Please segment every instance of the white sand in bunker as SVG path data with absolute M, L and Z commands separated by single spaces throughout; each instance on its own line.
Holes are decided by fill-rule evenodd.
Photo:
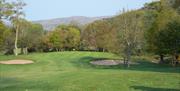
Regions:
M 112 65 L 117 65 L 122 63 L 120 61 L 112 60 L 98 60 L 96 61 L 92 61 L 89 63 L 96 65 L 107 65 L 105 66 Z
M 121 60 L 97 60 L 95 61 L 91 61 L 90 63 L 94 65 L 101 65 L 104 66 L 102 65 L 106 66 L 110 66 L 123 64 L 125 63 Z M 130 64 L 140 64 L 135 62 L 134 62 L 130 62 Z
M 0 64 L 30 64 L 35 63 L 33 61 L 29 60 L 9 60 L 7 61 L 0 61 Z

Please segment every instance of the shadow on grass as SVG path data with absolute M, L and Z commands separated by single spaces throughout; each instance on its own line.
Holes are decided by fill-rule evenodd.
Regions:
M 10 87 L 15 87 L 15 85 L 19 83 L 18 79 L 14 78 L 2 77 L 0 77 L 0 85 L 1 83 L 0 87 L 0 91 L 4 91 L 8 89 Z
M 54 86 L 48 83 L 49 82 L 41 81 L 28 81 L 24 79 L 11 78 L 5 77 L 0 77 L 0 91 L 35 91 L 33 90 L 38 91 L 53 91 L 51 90 L 55 91 L 59 91 L 58 90 L 57 86 Z
M 104 66 L 94 65 L 90 63 L 91 61 L 105 59 L 110 59 L 108 58 L 98 58 L 87 56 L 88 57 L 79 58 L 81 59 L 72 62 L 75 66 L 79 67 L 88 68 L 103 69 L 118 69 L 129 70 L 144 71 L 159 72 L 175 73 L 180 73 L 180 67 L 173 67 L 169 65 L 165 65 L 154 63 L 153 63 L 150 61 L 143 59 L 139 58 L 133 59 L 135 61 L 132 61 L 137 63 L 139 64 L 134 64 L 132 65 L 128 68 L 126 67 L 122 64 L 114 66 Z M 117 60 L 116 58 L 115 60 Z
M 130 88 L 134 88 L 136 90 L 149 91 L 180 91 L 180 89 L 176 89 L 162 88 L 155 88 L 142 86 L 133 86 Z

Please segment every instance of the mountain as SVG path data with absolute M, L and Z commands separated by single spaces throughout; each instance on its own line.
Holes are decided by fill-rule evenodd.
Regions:
M 55 28 L 56 27 L 61 24 L 66 24 L 64 25 L 76 22 L 77 23 L 83 25 L 91 23 L 97 20 L 104 19 L 105 18 L 109 18 L 109 16 L 95 17 L 90 17 L 78 16 L 74 16 L 72 17 L 60 18 L 45 20 L 33 21 L 34 23 L 38 23 L 42 25 L 43 25 L 44 29 L 47 30 L 51 30 Z

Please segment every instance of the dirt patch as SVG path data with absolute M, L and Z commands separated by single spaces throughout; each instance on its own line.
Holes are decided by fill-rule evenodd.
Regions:
M 95 61 L 91 61 L 90 63 L 94 65 L 101 65 L 104 66 L 102 65 L 106 66 L 110 66 L 123 64 L 125 63 L 121 60 L 97 60 Z M 137 64 L 139 63 L 131 62 L 129 63 L 132 64 Z
M 0 64 L 30 64 L 35 63 L 33 61 L 29 60 L 9 60 L 7 61 L 0 61 Z

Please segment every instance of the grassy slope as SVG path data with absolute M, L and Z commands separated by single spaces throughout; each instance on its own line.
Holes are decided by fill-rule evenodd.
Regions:
M 0 91 L 180 91 L 180 68 L 174 68 L 166 66 L 160 66 L 156 64 L 149 63 L 148 61 L 142 61 L 137 60 L 142 64 L 140 65 L 135 65 L 128 69 L 124 68 L 121 66 L 104 67 L 100 66 L 94 66 L 89 64 L 89 61 L 95 58 L 119 58 L 112 54 L 106 53 L 84 52 L 62 52 L 60 53 L 51 53 L 33 54 L 25 56 L 18 56 L 17 58 L 13 56 L 0 56 L 0 60 L 15 59 L 13 58 L 20 59 L 30 59 L 35 61 L 35 64 L 25 65 L 0 65 Z

